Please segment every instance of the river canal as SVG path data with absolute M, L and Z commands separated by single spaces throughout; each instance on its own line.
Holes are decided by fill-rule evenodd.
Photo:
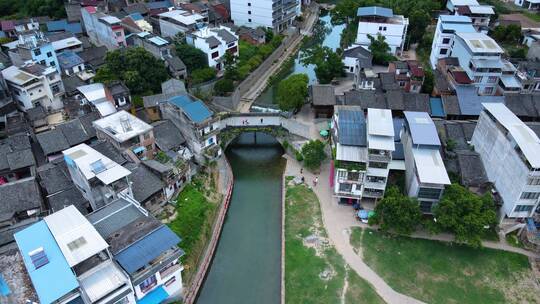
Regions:
M 240 304 L 244 303 L 275 304 L 280 303 L 281 275 L 281 217 L 282 177 L 285 166 L 282 147 L 272 136 L 262 133 L 249 132 L 242 134 L 228 146 L 226 155 L 234 174 L 234 188 L 227 217 L 223 227 L 222 234 L 208 275 L 197 300 L 197 304 Z
M 294 74 L 304 73 L 308 75 L 310 84 L 316 83 L 315 66 L 313 65 L 304 65 L 301 63 L 302 51 L 313 46 L 318 45 L 326 46 L 334 50 L 340 47 L 341 34 L 345 28 L 346 25 L 332 25 L 330 14 L 320 16 L 318 23 L 315 27 L 313 36 L 305 42 L 294 60 L 294 65 L 287 74 L 283 75 L 282 80 Z M 277 85 L 273 85 L 266 88 L 266 90 L 256 99 L 255 104 L 265 106 L 273 104 L 275 102 L 274 95 L 277 89 Z

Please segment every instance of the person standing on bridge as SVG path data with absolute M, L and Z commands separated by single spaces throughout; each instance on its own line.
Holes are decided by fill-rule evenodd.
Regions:
M 263 124 L 263 118 L 261 118 L 260 121 L 261 124 Z

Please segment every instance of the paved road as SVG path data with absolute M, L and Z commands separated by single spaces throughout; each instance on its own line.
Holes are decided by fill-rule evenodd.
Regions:
M 373 286 L 375 290 L 384 301 L 391 304 L 424 303 L 411 297 L 399 293 L 392 289 L 381 277 L 365 264 L 361 257 L 355 252 L 349 241 L 349 235 L 350 227 L 358 224 L 351 209 L 340 206 L 333 200 L 331 189 L 329 185 L 329 164 L 328 162 L 323 165 L 319 179 L 319 184 L 313 189 L 319 198 L 322 212 L 323 222 L 328 233 L 329 239 L 350 267 L 356 271 L 358 275 L 367 281 Z M 286 174 L 296 176 L 300 175 L 300 167 L 297 161 L 287 156 L 288 160 L 287 163 Z M 306 178 L 306 182 L 310 184 L 316 176 L 304 170 L 303 174 Z
M 284 62 L 288 60 L 292 56 L 296 53 L 297 48 L 301 43 L 304 37 L 304 33 L 311 33 L 314 25 L 318 17 L 318 14 L 310 13 L 306 22 L 306 31 L 302 30 L 302 35 L 299 35 L 295 40 L 291 42 L 287 49 L 284 53 L 259 79 L 254 86 L 249 89 L 241 98 L 242 101 L 239 106 L 239 112 L 244 113 L 249 112 L 251 107 L 253 103 L 263 91 L 266 87 L 267 83 L 271 76 L 278 72 Z

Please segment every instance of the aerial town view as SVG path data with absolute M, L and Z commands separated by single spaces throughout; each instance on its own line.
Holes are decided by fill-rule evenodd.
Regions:
M 540 303 L 540 0 L 0 0 L 0 304 L 409 304 L 426 303 L 445 304 Z

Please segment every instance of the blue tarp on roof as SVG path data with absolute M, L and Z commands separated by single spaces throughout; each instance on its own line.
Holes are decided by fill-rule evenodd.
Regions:
M 11 293 L 9 287 L 3 277 L 1 273 L 0 275 L 0 295 L 4 296 L 8 296 Z
M 68 69 L 84 63 L 84 61 L 75 53 L 71 51 L 65 51 L 57 55 L 58 61 L 62 69 Z
M 35 290 L 41 303 L 52 303 L 78 287 L 79 285 L 76 278 L 57 244 L 46 223 L 42 220 L 14 234 L 16 242 L 23 257 L 25 266 L 33 284 Z M 36 269 L 29 254 L 29 253 L 41 247 L 48 259 L 48 263 Z M 55 284 L 50 284 L 52 279 Z
M 66 19 L 60 19 L 62 20 L 57 20 L 46 22 L 47 30 L 51 32 L 58 31 L 66 31 L 70 32 L 74 34 L 78 34 L 82 33 L 82 28 L 80 23 L 78 22 L 72 23 L 68 23 Z
M 160 285 L 142 298 L 141 300 L 137 301 L 137 304 L 158 304 L 167 299 L 169 295 L 165 290 L 162 285 Z
M 339 119 L 338 120 L 338 128 L 339 132 L 338 135 L 339 143 L 343 145 L 358 146 L 366 146 L 366 124 L 363 110 L 339 109 L 338 112 Z
M 405 117 L 412 139 L 413 144 L 417 145 L 421 145 L 440 146 L 440 142 L 437 131 L 435 125 L 432 120 L 428 113 L 424 112 L 419 112 L 405 111 L 404 113 Z
M 144 20 L 142 19 L 144 19 L 141 13 L 133 13 L 129 15 L 134 21 Z
M 364 16 L 379 16 L 383 17 L 390 18 L 394 16 L 393 11 L 392 9 L 375 6 L 370 6 L 372 7 L 362 7 L 358 8 L 357 12 L 357 16 L 361 17 Z
M 443 99 L 439 98 L 431 97 L 430 100 L 431 117 L 439 117 L 444 118 L 446 115 L 443 107 L 442 100 Z
M 169 99 L 169 102 L 180 108 L 182 108 L 186 105 L 193 102 L 193 100 L 187 95 L 179 95 Z
M 166 226 L 162 226 L 117 254 L 115 258 L 119 263 L 130 275 L 158 257 L 165 251 L 177 245 L 182 240 L 172 231 Z
M 456 93 L 460 109 L 462 115 L 467 115 L 476 116 L 480 115 L 483 108 L 482 103 L 504 103 L 504 96 L 492 96 L 478 95 L 475 86 L 456 86 Z

